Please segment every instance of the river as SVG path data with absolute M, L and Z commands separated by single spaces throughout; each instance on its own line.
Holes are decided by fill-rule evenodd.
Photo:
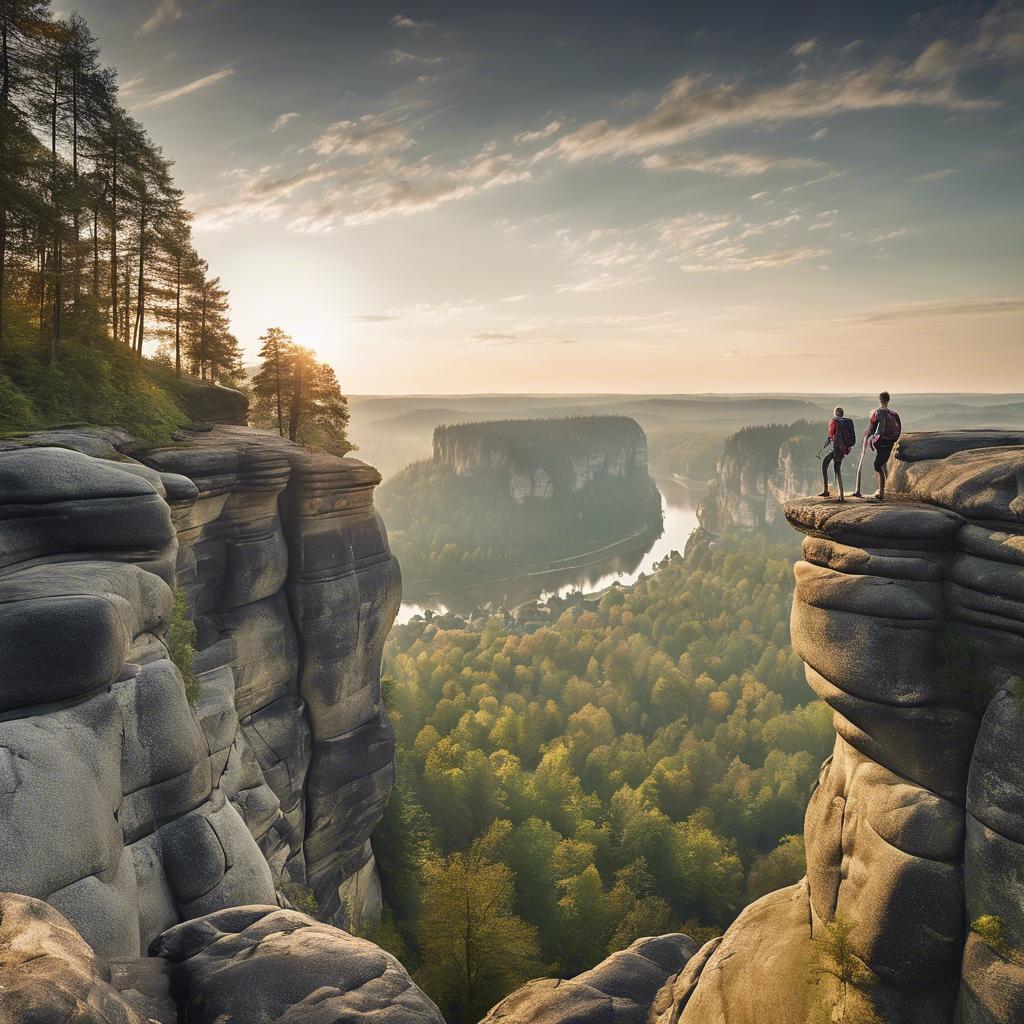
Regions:
M 682 552 L 690 535 L 697 525 L 696 505 L 697 495 L 675 481 L 658 478 L 657 482 L 662 497 L 663 533 L 651 543 L 650 538 L 642 547 L 609 557 L 602 556 L 600 550 L 576 556 L 561 562 L 526 567 L 521 572 L 502 579 L 439 592 L 428 599 L 403 602 L 396 622 L 404 623 L 428 609 L 436 612 L 453 611 L 459 614 L 467 614 L 486 605 L 512 607 L 538 597 L 543 600 L 555 594 L 562 596 L 577 590 L 592 592 L 603 590 L 615 581 L 625 585 L 632 584 L 642 574 L 650 574 L 654 565 L 674 550 Z

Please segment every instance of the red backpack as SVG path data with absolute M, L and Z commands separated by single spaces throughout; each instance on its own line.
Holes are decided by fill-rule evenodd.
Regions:
M 877 413 L 879 424 L 877 435 L 878 440 L 895 441 L 901 436 L 902 427 L 899 415 L 895 410 L 884 408 L 878 408 Z

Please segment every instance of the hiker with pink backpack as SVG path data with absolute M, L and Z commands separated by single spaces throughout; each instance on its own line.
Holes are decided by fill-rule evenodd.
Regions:
M 884 500 L 887 475 L 887 464 L 895 444 L 901 435 L 902 427 L 899 413 L 889 407 L 890 395 L 886 390 L 879 394 L 880 405 L 871 415 L 868 428 L 865 433 L 863 449 L 857 475 L 857 488 L 853 496 L 861 498 L 861 468 L 865 453 L 869 447 L 874 451 L 874 468 L 878 481 L 878 492 L 872 497 L 879 501 Z
M 846 417 L 842 407 L 837 406 L 828 428 L 828 439 L 819 451 L 819 457 L 828 447 L 829 451 L 822 460 L 823 490 L 819 497 L 830 497 L 828 470 L 830 463 L 833 465 L 839 494 L 839 502 L 845 502 L 845 495 L 841 472 L 842 461 L 852 450 L 856 442 L 856 431 L 852 419 Z

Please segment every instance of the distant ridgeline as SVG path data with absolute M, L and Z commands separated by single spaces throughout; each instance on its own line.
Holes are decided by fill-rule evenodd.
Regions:
M 660 495 L 648 473 L 646 437 L 637 422 L 624 416 L 529 420 L 510 420 L 437 427 L 433 434 L 433 458 L 409 466 L 381 487 L 378 503 L 389 524 L 392 545 L 403 566 L 407 594 L 414 594 L 455 582 L 485 580 L 497 570 L 514 570 L 621 542 L 625 551 L 659 534 L 661 527 Z

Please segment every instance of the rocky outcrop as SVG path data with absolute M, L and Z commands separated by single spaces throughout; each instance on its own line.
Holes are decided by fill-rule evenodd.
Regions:
M 172 927 L 154 942 L 149 957 L 105 960 L 88 945 L 66 919 L 45 902 L 21 896 L 0 893 L 0 1021 L 39 1024 L 178 1024 L 219 1024 L 246 1021 L 287 1024 L 322 1024 L 357 1020 L 375 1024 L 444 1024 L 434 1004 L 415 986 L 399 962 L 372 944 L 298 913 L 269 906 L 246 906 L 227 909 Z
M 594 968 L 571 979 L 539 979 L 514 992 L 490 1011 L 480 1024 L 573 1024 L 592 1021 L 602 1024 L 646 1024 L 650 1017 L 655 1000 L 669 979 L 679 976 L 697 950 L 695 943 L 685 935 L 671 934 L 658 937 L 637 939 L 631 946 L 614 954 Z
M 1021 1018 L 1024 998 L 1024 706 L 1024 448 L 1019 438 L 964 434 L 905 436 L 896 453 L 890 484 L 892 503 L 832 502 L 806 498 L 786 505 L 787 519 L 806 536 L 796 576 L 792 626 L 793 646 L 805 661 L 809 685 L 835 712 L 836 743 L 808 807 L 805 826 L 808 876 L 799 886 L 766 897 L 743 912 L 708 959 L 680 1014 L 681 1024 L 798 1024 L 825 1008 L 825 1019 L 942 1024 L 1003 1024 Z M 848 930 L 848 970 L 842 982 L 826 949 L 837 925 Z
M 557 493 L 571 494 L 581 491 L 598 477 L 626 478 L 638 474 L 646 478 L 648 461 L 646 436 L 637 423 L 628 417 L 576 417 L 562 420 L 510 420 L 437 427 L 434 432 L 432 461 L 436 467 L 450 469 L 459 477 L 497 473 L 506 477 L 509 495 L 520 505 L 530 499 L 549 500 Z
M 220 1024 L 225 1021 L 304 1022 L 315 1024 L 355 1020 L 372 1024 L 444 1024 L 435 1005 L 414 985 L 398 960 L 369 942 L 313 920 L 301 913 L 267 907 L 240 907 L 226 910 L 174 927 L 160 937 L 151 951 L 171 963 L 170 986 L 183 1018 L 193 1024 Z
M 371 498 L 379 476 L 365 464 L 306 451 L 274 436 L 227 426 L 190 436 L 181 447 L 147 453 L 143 464 L 119 454 L 126 438 L 112 431 L 71 431 L 10 441 L 0 458 L 0 889 L 43 899 L 63 914 L 98 953 L 110 957 L 137 957 L 168 927 L 226 907 L 287 901 L 286 893 L 312 889 L 324 920 L 348 926 L 380 909 L 369 838 L 393 782 L 393 742 L 379 694 L 381 648 L 398 606 L 401 579 Z M 167 648 L 173 587 L 179 587 L 198 630 L 192 703 Z

